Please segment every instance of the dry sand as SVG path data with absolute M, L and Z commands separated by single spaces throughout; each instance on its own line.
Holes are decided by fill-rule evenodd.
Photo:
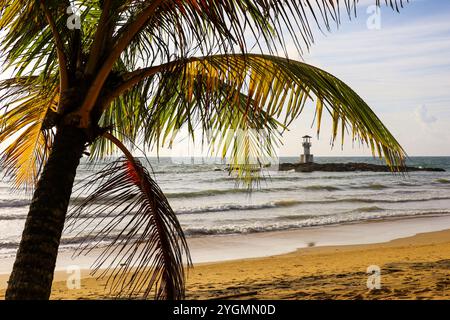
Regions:
M 225 297 L 248 299 L 450 299 L 450 230 L 437 232 L 425 233 L 384 243 L 360 245 L 318 247 L 300 249 L 292 253 L 262 258 L 236 260 L 216 263 L 198 264 L 189 273 L 187 287 L 187 299 L 207 299 Z M 53 289 L 52 299 L 107 299 L 109 291 L 104 289 L 104 281 L 92 278 L 84 271 L 80 289 L 68 290 L 65 282 L 66 274 L 61 272 L 56 273 Z M 366 271 L 369 265 L 378 265 L 381 269 L 381 290 L 367 290 L 368 275 Z M 0 293 L 0 299 L 5 294 L 3 289 Z

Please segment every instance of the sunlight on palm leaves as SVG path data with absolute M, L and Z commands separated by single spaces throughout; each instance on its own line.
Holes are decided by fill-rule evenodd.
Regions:
M 13 102 L 4 104 L 0 109 L 3 114 L 0 120 L 0 141 L 5 141 L 12 140 L 3 152 L 2 159 L 2 164 L 6 169 L 4 174 L 14 176 L 14 182 L 15 188 L 23 185 L 27 188 L 33 189 L 37 182 L 37 179 L 49 155 L 52 143 L 53 132 L 43 127 L 48 112 L 56 111 L 56 107 L 57 93 L 37 91 L 38 86 L 35 79 L 28 80 L 20 78 L 21 79 L 11 79 L 0 81 L 0 89 L 3 93 L 3 102 L 9 99 Z
M 300 55 L 314 43 L 314 25 L 319 30 L 331 30 L 341 22 L 341 11 L 349 17 L 356 15 L 357 0 L 286 1 L 282 0 L 217 0 L 213 1 L 157 0 L 148 1 L 84 0 L 75 1 L 59 0 L 0 0 L 0 45 L 3 67 L 13 73 L 13 77 L 0 83 L 0 141 L 6 145 L 2 153 L 2 165 L 17 185 L 34 186 L 51 148 L 55 127 L 69 123 L 85 130 L 91 147 L 92 160 L 115 153 L 118 149 L 127 155 L 127 160 L 118 160 L 99 173 L 103 184 L 72 213 L 73 223 L 92 224 L 95 217 L 112 214 L 115 208 L 131 201 L 122 214 L 111 220 L 109 227 L 131 220 L 114 242 L 126 254 L 122 257 L 109 245 L 97 262 L 97 269 L 111 256 L 116 263 L 124 263 L 124 267 L 115 269 L 111 277 L 114 288 L 132 295 L 142 289 L 147 296 L 153 288 L 159 298 L 181 298 L 184 291 L 184 274 L 181 257 L 187 247 L 178 222 L 162 192 L 142 165 L 134 159 L 123 144 L 127 141 L 131 151 L 140 140 L 145 147 L 158 150 L 165 146 L 172 146 L 181 129 L 186 128 L 191 138 L 200 130 L 202 143 L 209 146 L 211 154 L 229 158 L 231 171 L 249 187 L 260 174 L 259 169 L 273 157 L 285 129 L 311 103 L 315 103 L 315 120 L 319 134 L 324 110 L 332 117 L 332 142 L 339 134 L 351 133 L 353 141 L 358 140 L 369 146 L 374 154 L 384 157 L 394 171 L 403 167 L 405 153 L 399 144 L 363 100 L 343 82 L 326 72 L 307 64 L 287 59 L 286 42 L 292 42 Z M 79 8 L 82 22 L 80 30 L 67 30 L 67 8 L 74 5 Z M 154 269 L 138 273 L 129 280 L 123 275 L 137 263 L 139 270 L 149 265 Z M 93 225 L 93 236 L 98 239 L 109 234 L 112 229 Z M 404 0 L 381 1 L 398 11 Z M 117 138 L 106 139 L 110 131 L 114 131 Z M 96 206 L 94 201 L 105 200 L 104 205 Z M 88 182 L 87 189 L 94 187 L 93 182 Z M 249 53 L 257 51 L 270 55 Z
M 252 54 L 242 55 L 235 54 L 204 57 L 200 58 L 196 57 L 183 61 L 167 64 L 157 75 L 156 85 L 147 90 L 150 108 L 143 113 L 145 126 L 143 132 L 144 142 L 158 147 L 171 146 L 181 128 L 186 127 L 193 139 L 196 128 L 200 128 L 203 132 L 208 145 L 212 146 L 211 150 L 221 156 L 227 156 L 231 166 L 245 182 L 249 183 L 258 176 L 258 171 L 253 169 L 273 159 L 275 147 L 279 145 L 280 130 L 286 127 L 301 114 L 308 102 L 316 101 L 316 111 L 317 133 L 319 134 L 324 108 L 333 119 L 333 142 L 337 137 L 340 122 L 342 138 L 347 130 L 352 130 L 353 140 L 357 139 L 370 147 L 375 155 L 384 156 L 389 165 L 398 170 L 403 165 L 404 151 L 395 139 L 370 108 L 355 92 L 344 83 L 327 72 L 307 64 L 278 57 Z M 139 70 L 126 78 L 132 82 L 135 77 L 141 77 L 154 72 L 152 68 Z M 254 166 L 247 166 L 251 162 Z M 252 170 L 241 170 L 247 168 Z

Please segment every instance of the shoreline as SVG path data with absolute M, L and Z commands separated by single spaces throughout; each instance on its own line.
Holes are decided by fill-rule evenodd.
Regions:
M 331 246 L 303 248 L 290 253 L 262 258 L 243 259 L 230 261 L 199 264 L 189 271 L 186 299 L 215 299 L 220 298 L 259 299 L 444 299 L 450 299 L 450 230 L 424 233 L 383 243 L 360 245 Z M 56 272 L 51 299 L 111 299 L 109 291 L 104 289 L 105 280 L 98 280 L 88 275 L 86 270 L 82 270 L 81 289 L 67 290 L 66 279 L 67 275 L 61 271 Z M 381 270 L 381 290 L 367 290 L 367 268 L 371 265 L 379 265 Z M 0 299 L 4 299 L 4 290 L 0 290 Z
M 199 264 L 230 261 L 244 259 L 262 258 L 276 255 L 292 253 L 299 249 L 311 247 L 359 245 L 381 243 L 412 236 L 418 234 L 445 230 L 450 229 L 450 215 L 428 215 L 424 216 L 385 217 L 381 219 L 355 221 L 341 224 L 336 224 L 306 227 L 296 229 L 259 232 L 242 234 L 223 234 L 188 237 L 187 241 L 190 249 L 193 263 Z M 73 257 L 74 250 L 68 250 L 60 251 L 56 264 L 56 271 L 65 271 L 68 266 L 78 266 L 83 270 L 88 270 L 102 249 L 98 248 L 92 250 L 92 254 Z M 4 287 L 3 277 L 11 272 L 15 256 L 0 259 L 0 290 Z
M 401 298 L 397 291 L 402 292 L 406 298 L 450 298 L 450 217 L 422 217 L 392 221 L 372 222 L 303 230 L 303 239 L 316 239 L 317 243 L 313 248 L 299 238 L 298 230 L 261 234 L 250 243 L 242 236 L 222 236 L 213 243 L 206 237 L 191 239 L 191 248 L 205 248 L 206 252 L 217 252 L 224 248 L 235 251 L 239 244 L 236 239 L 251 246 L 259 242 L 258 247 L 251 253 L 255 256 L 239 258 L 240 252 L 234 253 L 235 259 L 208 261 L 202 261 L 197 252 L 197 260 L 194 267 L 189 273 L 187 287 L 187 299 L 203 299 L 236 295 L 242 298 L 256 298 L 249 293 L 257 292 L 257 298 L 278 299 L 295 299 L 336 298 L 340 299 Z M 60 269 L 56 272 L 52 299 L 85 299 L 108 298 L 108 291 L 103 288 L 104 280 L 96 280 L 90 276 L 88 268 L 81 267 L 82 289 L 68 290 L 65 282 L 68 276 L 67 272 Z M 383 274 L 384 269 L 388 270 L 386 281 L 391 288 L 373 295 L 364 287 L 367 279 L 366 269 L 371 264 L 380 265 Z M 287 247 L 277 253 L 267 251 L 266 243 L 287 244 L 292 243 L 295 236 L 298 243 L 304 243 L 287 252 Z M 424 291 L 420 294 L 414 290 L 405 295 L 404 288 L 409 282 Z M 2 274 L 0 278 L 0 299 L 3 298 L 5 285 L 8 275 Z M 329 238 L 340 237 L 340 245 L 325 241 L 324 234 Z M 398 226 L 403 225 L 401 233 L 414 235 L 391 238 L 395 233 L 399 235 Z M 355 243 L 357 234 L 352 237 L 347 236 L 358 229 L 361 237 L 357 237 L 360 244 Z M 423 230 L 438 228 L 442 231 L 417 232 L 419 225 Z M 351 277 L 351 286 L 343 282 L 347 274 Z M 443 289 L 441 293 L 434 292 L 430 285 Z M 261 251 L 265 246 L 266 252 L 265 256 L 260 256 Z M 404 278 L 399 276 L 404 267 Z M 279 282 L 284 283 L 284 288 L 280 288 Z M 273 237 L 275 233 L 279 236 L 277 240 Z M 372 230 L 372 234 L 367 234 L 367 230 Z M 305 287 L 309 290 L 299 290 Z M 357 284 L 357 290 L 353 287 Z

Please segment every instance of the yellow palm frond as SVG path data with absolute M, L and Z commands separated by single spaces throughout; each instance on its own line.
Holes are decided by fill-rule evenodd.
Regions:
M 382 156 L 393 170 L 400 170 L 404 164 L 405 152 L 389 131 L 361 97 L 342 81 L 327 72 L 308 64 L 275 56 L 251 54 L 230 54 L 204 57 L 197 57 L 168 64 L 158 69 L 148 68 L 124 77 L 132 82 L 146 74 L 151 74 L 156 85 L 148 92 L 149 106 L 142 112 L 142 124 L 144 140 L 149 146 L 158 148 L 171 143 L 182 127 L 187 127 L 193 138 L 196 127 L 209 134 L 208 144 L 214 144 L 214 150 L 220 150 L 220 154 L 229 158 L 233 168 L 237 168 L 240 177 L 245 170 L 253 170 L 254 166 L 249 166 L 249 161 L 259 167 L 268 159 L 275 156 L 273 146 L 279 142 L 279 135 L 294 120 L 300 116 L 306 106 L 315 108 L 315 119 L 318 134 L 325 112 L 329 114 L 333 122 L 332 141 L 337 139 L 339 125 L 344 133 L 349 129 L 353 129 L 353 138 L 370 147 L 374 155 Z
M 27 189 L 31 189 L 36 185 L 38 177 L 48 157 L 52 142 L 52 138 L 53 134 L 51 130 L 45 130 L 43 127 L 44 120 L 49 110 L 55 111 L 58 97 L 55 91 L 55 93 L 46 97 L 39 93 L 33 94 L 14 101 L 0 118 L 0 141 L 4 142 L 6 145 L 2 151 L 2 165 L 5 169 L 5 174 L 13 178 L 15 188 L 23 186 Z

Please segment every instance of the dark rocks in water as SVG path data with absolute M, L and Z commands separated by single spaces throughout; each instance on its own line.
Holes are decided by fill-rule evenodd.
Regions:
M 364 163 L 321 163 L 323 164 L 315 163 L 279 163 L 279 171 L 285 171 L 294 170 L 297 172 L 311 172 L 315 171 L 334 172 L 348 172 L 359 171 L 382 172 L 390 172 L 389 166 Z M 405 167 L 405 171 L 409 172 L 420 171 L 445 172 L 445 170 L 440 168 L 429 168 L 409 167 Z
M 271 167 L 271 163 L 266 163 L 268 164 L 254 165 L 247 165 L 246 168 L 249 171 L 253 172 L 257 172 L 261 171 L 262 168 L 269 168 Z M 226 165 L 225 168 L 224 168 L 220 170 L 227 171 L 234 171 L 241 170 L 245 167 L 244 166 L 240 167 L 238 166 Z

